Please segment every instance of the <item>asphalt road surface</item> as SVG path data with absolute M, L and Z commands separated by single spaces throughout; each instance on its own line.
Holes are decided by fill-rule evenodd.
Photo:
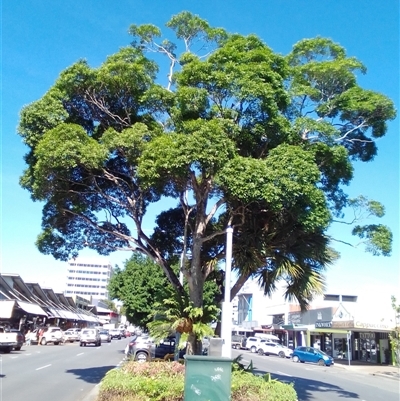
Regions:
M 0 401 L 82 401 L 107 372 L 120 364 L 124 356 L 123 351 L 129 339 L 113 340 L 110 344 L 103 343 L 101 347 L 88 346 L 80 348 L 77 342 L 73 344 L 23 347 L 22 351 L 14 351 L 9 354 L 0 354 Z M 339 366 L 327 367 L 322 367 L 310 364 L 294 363 L 290 360 L 272 356 L 260 356 L 244 350 L 240 351 L 232 350 L 232 358 L 240 354 L 244 356 L 242 360 L 246 365 L 252 360 L 256 372 L 261 373 L 270 372 L 273 378 L 288 383 L 293 383 L 298 395 L 299 401 L 341 401 L 345 400 L 370 401 L 399 401 L 399 382 L 395 380 L 347 370 Z
M 233 358 L 241 354 L 243 363 L 247 366 L 252 361 L 256 372 L 261 373 L 270 372 L 272 377 L 286 383 L 293 383 L 298 396 L 298 401 L 344 401 L 356 400 L 359 401 L 399 401 L 400 388 L 397 380 L 376 376 L 363 372 L 350 371 L 338 366 L 326 367 L 322 367 L 317 365 L 304 363 L 294 363 L 289 359 L 284 359 L 273 356 L 262 356 L 243 350 L 239 351 L 233 350 L 232 355 Z
M 104 343 L 99 347 L 92 346 L 80 347 L 79 343 L 75 343 L 55 346 L 55 345 L 23 347 L 21 351 L 14 351 L 9 354 L 0 354 L 0 401 L 81 401 L 104 376 L 106 372 L 118 366 L 124 357 L 123 351 L 129 339 L 121 340 L 114 340 L 110 343 Z

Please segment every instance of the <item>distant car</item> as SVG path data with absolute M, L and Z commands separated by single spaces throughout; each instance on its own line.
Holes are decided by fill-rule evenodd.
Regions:
M 14 347 L 14 350 L 21 350 L 21 348 L 25 342 L 25 338 L 24 334 L 20 331 L 16 329 L 10 329 L 10 332 L 17 333 L 17 346 Z
M 283 346 L 283 345 L 271 342 L 266 341 L 264 342 L 260 342 L 258 351 L 257 351 L 259 355 L 276 355 L 282 358 L 290 358 L 292 355 L 293 351 L 287 347 Z
M 232 335 L 231 342 L 232 348 L 237 349 L 245 348 L 246 342 L 246 338 L 245 336 L 237 335 Z
M 104 342 L 111 342 L 111 336 L 109 332 L 109 330 L 100 330 L 99 334 L 100 334 L 101 341 Z
M 121 331 L 118 329 L 111 329 L 110 328 L 109 333 L 112 339 L 116 339 L 115 338 L 120 340 L 121 338 Z
M 62 332 L 60 327 L 56 326 L 51 326 L 49 327 L 45 327 L 40 329 L 36 329 L 32 332 L 37 335 L 39 341 L 39 334 L 40 330 L 43 330 L 43 334 L 40 341 L 40 345 L 47 345 L 48 343 L 52 343 L 55 345 L 61 344 L 59 343 L 62 342 Z
M 80 334 L 82 329 L 80 328 L 69 328 L 68 330 L 73 332 L 74 333 L 78 336 L 78 340 L 80 338 Z
M 139 337 L 135 336 L 129 343 L 126 349 L 127 358 L 131 358 L 139 362 L 144 362 L 154 358 L 164 359 L 165 356 L 169 355 L 173 355 L 175 352 L 175 337 L 169 337 L 160 342 L 160 344 L 156 344 L 152 338 L 147 336 Z M 186 352 L 186 350 L 182 349 L 179 352 L 179 357 L 183 359 L 183 356 Z
M 94 328 L 90 328 L 88 329 L 84 329 L 81 331 L 80 342 L 80 346 L 85 346 L 89 344 L 93 344 L 96 346 L 101 346 L 101 340 L 99 332 L 99 330 Z
M 299 362 L 303 363 L 306 362 L 315 363 L 321 366 L 330 366 L 334 364 L 334 361 L 332 357 L 328 355 L 324 352 L 316 348 L 310 347 L 301 346 L 296 348 L 293 352 L 292 357 L 292 362 Z
M 265 342 L 267 341 L 259 337 L 248 337 L 246 340 L 243 348 L 250 350 L 252 353 L 256 353 L 260 347 L 261 342 Z
M 79 336 L 76 331 L 74 331 L 69 329 L 63 332 L 63 340 L 64 342 L 68 342 L 72 343 L 76 341 L 79 341 Z

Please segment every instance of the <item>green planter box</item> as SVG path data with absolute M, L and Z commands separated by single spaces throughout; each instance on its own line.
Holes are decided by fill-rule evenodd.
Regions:
M 224 357 L 202 356 L 185 355 L 185 374 L 184 401 L 231 401 L 231 381 L 232 359 Z

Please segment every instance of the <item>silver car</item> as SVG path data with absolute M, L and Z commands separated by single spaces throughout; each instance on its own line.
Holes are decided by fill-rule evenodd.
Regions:
M 109 332 L 109 330 L 103 330 L 105 329 L 101 330 L 100 330 L 99 334 L 100 334 L 101 341 L 104 342 L 109 342 L 107 343 L 111 342 L 111 336 Z
M 85 346 L 88 344 L 93 344 L 96 346 L 101 346 L 101 340 L 99 332 L 99 330 L 94 328 L 90 328 L 88 329 L 84 329 L 81 331 L 80 342 L 80 346 Z

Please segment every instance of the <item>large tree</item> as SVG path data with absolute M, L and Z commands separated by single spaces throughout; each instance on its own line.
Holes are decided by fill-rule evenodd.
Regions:
M 140 254 L 135 252 L 129 260 L 127 260 L 123 268 L 116 268 L 108 286 L 109 294 L 112 299 L 117 299 L 123 302 L 127 319 L 132 324 L 140 327 L 145 328 L 151 320 L 150 316 L 153 312 L 155 303 L 160 302 L 169 295 L 167 287 L 172 287 L 169 283 L 159 266 L 154 263 L 154 261 Z
M 365 67 L 355 58 L 347 56 L 343 47 L 326 38 L 302 39 L 286 57 L 274 53 L 259 37 L 229 34 L 186 11 L 173 17 L 167 24 L 182 43 L 182 48 L 168 40 L 159 41 L 162 32 L 155 25 L 131 26 L 132 44 L 111 56 L 97 69 L 82 60 L 63 71 L 56 82 L 42 98 L 22 110 L 19 132 L 30 149 L 26 157 L 28 167 L 21 179 L 22 186 L 31 192 L 33 200 L 44 201 L 42 231 L 37 240 L 39 250 L 60 260 L 75 256 L 85 245 L 103 254 L 122 249 L 138 250 L 152 259 L 162 268 L 168 280 L 183 298 L 185 291 L 172 267 L 177 261 L 176 253 L 185 254 L 184 272 L 192 308 L 202 308 L 204 281 L 215 273 L 218 262 L 225 257 L 225 230 L 228 225 L 234 227 L 233 264 L 239 278 L 232 290 L 232 297 L 250 276 L 258 277 L 267 294 L 274 290 L 274 284 L 279 278 L 287 281 L 286 297 L 296 297 L 304 308 L 315 291 L 322 288 L 324 268 L 335 258 L 326 231 L 348 206 L 365 208 L 370 214 L 380 217 L 384 214 L 383 205 L 365 198 L 351 200 L 343 190 L 353 177 L 352 161 L 371 161 L 377 152 L 375 141 L 386 133 L 386 121 L 396 117 L 392 102 L 384 95 L 359 87 L 356 74 L 365 73 Z M 364 226 L 357 223 L 352 229 L 374 254 L 389 255 L 391 250 L 391 231 L 378 223 Z M 153 236 L 146 235 L 142 226 L 148 205 L 156 201 L 161 209 Z M 157 81 L 158 64 L 148 57 L 153 51 L 163 54 L 167 62 L 168 80 L 164 87 Z M 165 197 L 177 199 L 176 209 L 162 210 Z M 195 353 L 200 352 L 200 344 L 191 332 L 189 340 Z

